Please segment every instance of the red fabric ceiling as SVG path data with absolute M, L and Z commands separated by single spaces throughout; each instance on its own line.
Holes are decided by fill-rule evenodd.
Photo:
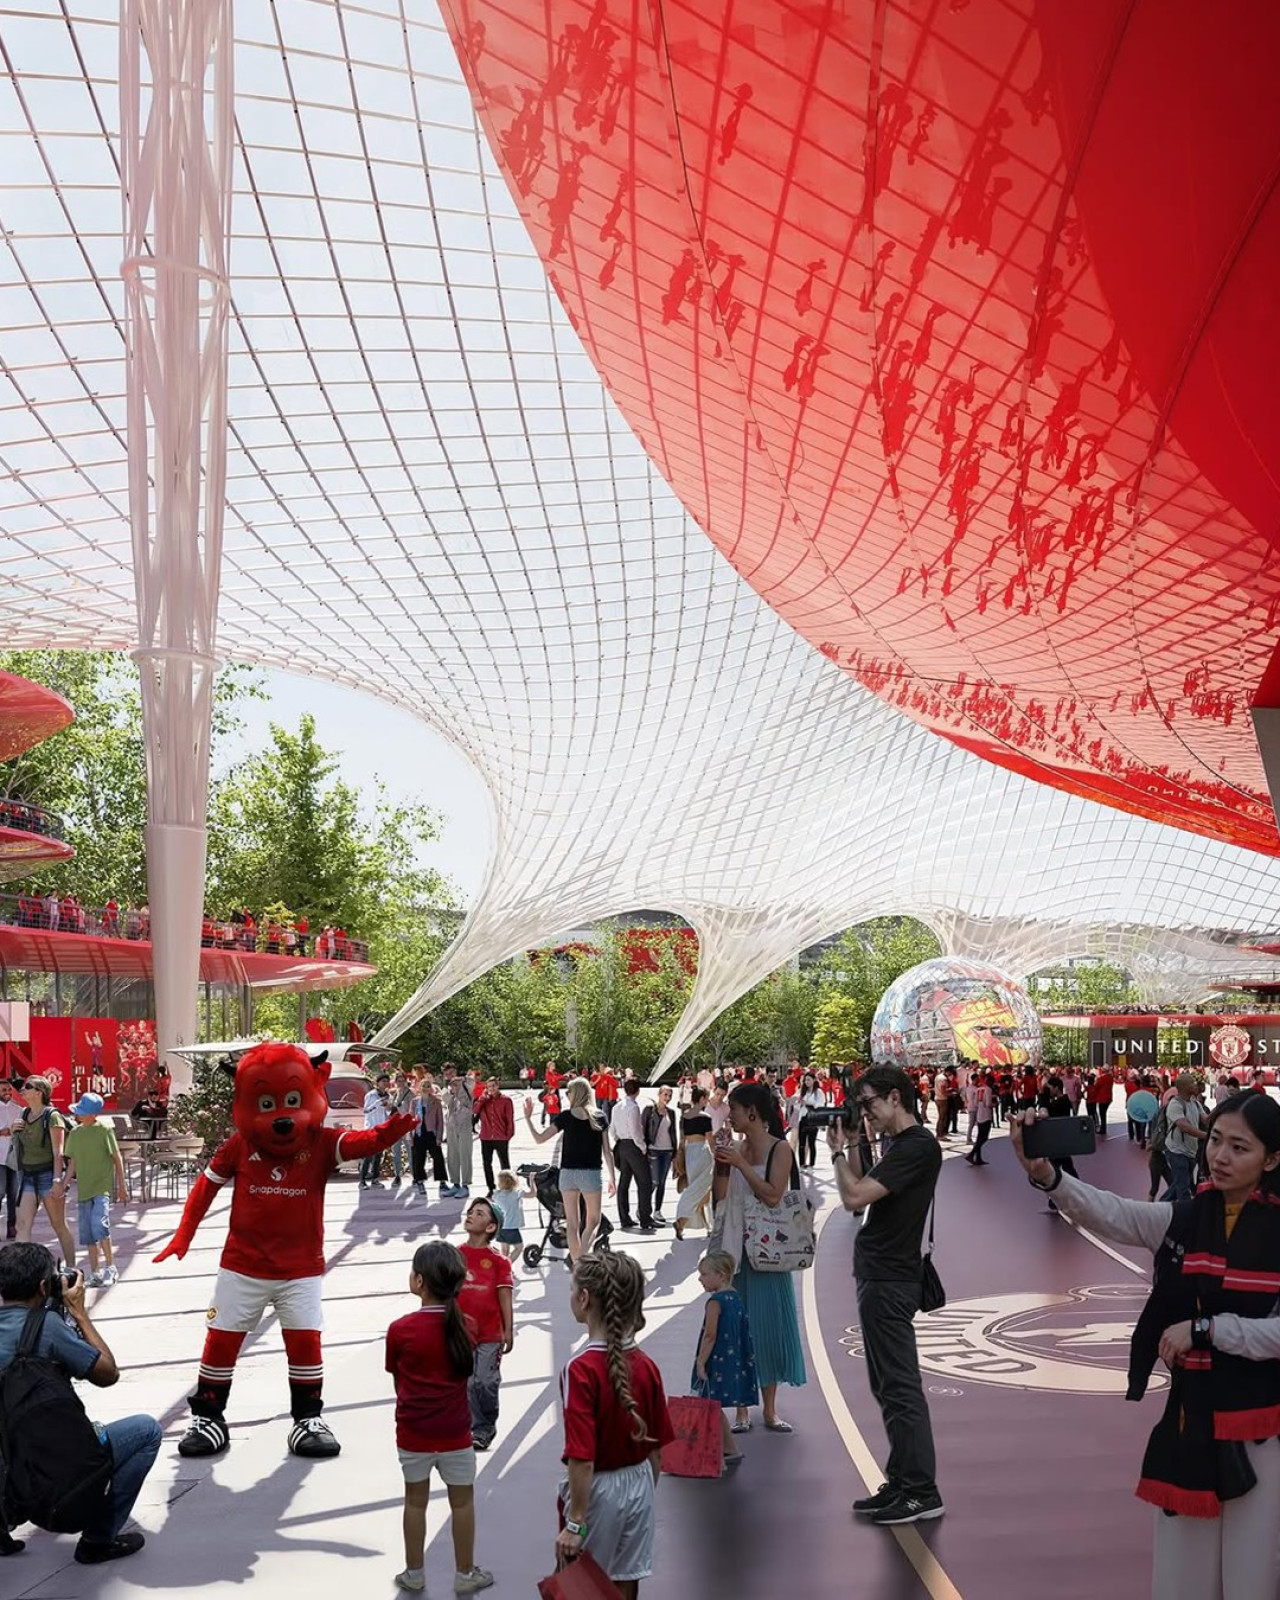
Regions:
M 24 752 L 68 726 L 74 718 L 70 705 L 52 690 L 4 672 L 0 672 L 0 760 L 7 760 Z
M 1247 710 L 1280 636 L 1280 409 L 1272 398 L 1280 357 L 1280 202 L 1279 8 L 1264 0 L 1209 7 L 1196 0 L 814 0 L 541 0 L 445 0 L 455 42 L 498 158 L 570 316 L 618 403 L 693 516 L 757 591 L 833 661 L 895 706 L 985 757 L 1073 791 L 1201 832 L 1280 854 Z

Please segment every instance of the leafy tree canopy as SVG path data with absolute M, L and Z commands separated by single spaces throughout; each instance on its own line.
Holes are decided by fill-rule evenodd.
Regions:
M 31 877 L 43 890 L 75 894 L 85 906 L 100 905 L 113 896 L 122 904 L 143 905 L 147 901 L 144 835 L 146 820 L 145 754 L 138 673 L 134 663 L 119 653 L 40 650 L 0 652 L 0 670 L 40 683 L 62 695 L 75 709 L 75 721 L 64 731 L 0 766 L 0 796 L 18 799 L 61 814 L 66 825 L 66 839 L 77 850 L 74 859 L 47 867 Z M 213 748 L 215 757 L 220 742 L 239 728 L 244 700 L 262 695 L 261 677 L 246 668 L 231 667 L 220 672 L 214 693 Z

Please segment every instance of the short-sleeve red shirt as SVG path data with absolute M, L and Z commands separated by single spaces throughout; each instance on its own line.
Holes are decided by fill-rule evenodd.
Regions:
M 642 1462 L 674 1438 L 661 1375 L 655 1363 L 636 1345 L 626 1349 L 633 1400 L 645 1424 L 646 1438 L 638 1441 L 634 1436 L 634 1420 L 620 1403 L 609 1377 L 605 1343 L 591 1343 L 569 1361 L 561 1375 L 561 1391 L 565 1428 L 565 1445 L 562 1459 L 591 1461 L 596 1471 L 610 1471 Z
M 501 1288 L 512 1289 L 513 1275 L 510 1261 L 487 1246 L 473 1246 L 464 1244 L 460 1248 L 467 1270 L 465 1282 L 458 1296 L 459 1307 L 472 1326 L 473 1337 L 477 1345 L 503 1342 L 501 1305 L 498 1292 Z
M 445 1452 L 470 1447 L 472 1437 L 467 1377 L 459 1377 L 453 1369 L 445 1337 L 445 1307 L 423 1306 L 393 1322 L 387 1329 L 385 1367 L 395 1377 L 397 1447 L 414 1452 Z
M 325 1184 L 338 1163 L 337 1150 L 342 1130 L 324 1126 L 311 1146 L 289 1158 L 274 1158 L 250 1149 L 237 1131 L 213 1154 L 205 1175 L 218 1185 L 234 1180 L 228 1236 L 220 1260 L 224 1268 L 250 1277 L 275 1280 L 317 1276 L 324 1272 L 323 1216 Z

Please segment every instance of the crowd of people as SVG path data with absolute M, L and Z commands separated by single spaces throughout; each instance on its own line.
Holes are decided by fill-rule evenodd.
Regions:
M 256 916 L 247 908 L 234 911 L 229 917 L 216 917 L 205 911 L 201 924 L 201 947 L 295 956 L 312 954 L 321 959 L 366 960 L 367 945 L 336 924 L 326 924 L 313 936 L 307 916 Z M 18 927 L 136 941 L 150 940 L 150 907 L 122 905 L 112 896 L 103 906 L 86 908 L 75 894 L 26 892 L 13 897 L 0 897 L 0 919 Z
M 1194 1074 L 958 1069 L 910 1075 L 890 1066 L 852 1067 L 822 1077 L 799 1068 L 691 1076 L 642 1099 L 640 1083 L 603 1067 L 590 1074 L 562 1074 L 553 1062 L 520 1108 L 533 1144 L 552 1146 L 570 1265 L 569 1309 L 588 1337 L 561 1374 L 564 1464 L 556 1548 L 563 1561 L 588 1550 L 626 1597 L 651 1573 L 662 1449 L 673 1437 L 663 1374 L 636 1341 L 643 1328 L 644 1272 L 629 1254 L 603 1245 L 605 1198 L 613 1197 L 622 1231 L 706 1230 L 705 1246 L 689 1257 L 705 1296 L 686 1385 L 718 1412 L 723 1473 L 737 1468 L 758 1407 L 765 1430 L 790 1434 L 778 1392 L 807 1382 L 793 1270 L 768 1270 L 759 1253 L 759 1225 L 801 1191 L 823 1135 L 839 1204 L 862 1219 L 853 1256 L 857 1311 L 868 1380 L 889 1444 L 883 1485 L 852 1505 L 854 1515 L 888 1528 L 944 1515 L 930 1415 L 915 1344 L 914 1317 L 930 1307 L 926 1238 L 946 1146 L 963 1136 L 979 1166 L 993 1125 L 1006 1123 L 1014 1156 L 1053 1206 L 1102 1237 L 1152 1251 L 1154 1284 L 1134 1335 L 1130 1393 L 1140 1393 L 1158 1359 L 1171 1373 L 1168 1404 L 1148 1443 L 1138 1495 L 1156 1508 L 1155 1594 L 1175 1600 L 1274 1600 L 1280 1569 L 1280 1108 L 1262 1088 L 1223 1071 L 1207 1089 Z M 539 1191 L 510 1168 L 516 1106 L 495 1079 L 445 1066 L 378 1075 L 363 1107 L 367 1127 L 407 1113 L 415 1122 L 406 1139 L 362 1164 L 361 1191 L 406 1178 L 425 1196 L 428 1165 L 443 1198 L 464 1198 L 459 1240 L 424 1243 L 414 1255 L 409 1285 L 420 1310 L 391 1322 L 385 1360 L 396 1391 L 396 1441 L 404 1484 L 404 1591 L 424 1589 L 425 1508 L 433 1473 L 447 1486 L 457 1593 L 479 1592 L 494 1580 L 476 1561 L 475 1456 L 491 1448 L 500 1428 L 502 1361 L 520 1333 L 511 1257 L 521 1251 L 524 1204 Z M 74 1259 L 62 1205 L 71 1175 L 79 1181 L 80 1245 L 111 1265 L 106 1197 L 125 1180 L 90 1096 L 75 1106 L 76 1127 L 63 1127 L 39 1082 L 30 1080 L 20 1115 L 0 1118 L 19 1148 L 25 1239 L 0 1250 L 0 1381 L 17 1348 L 21 1324 L 49 1291 L 55 1258 L 27 1241 L 36 1206 L 43 1203 L 68 1263 Z M 1132 1144 L 1164 1159 L 1164 1198 L 1133 1201 L 1083 1183 L 1067 1161 L 1028 1157 L 1022 1142 L 1029 1121 L 1077 1114 L 1107 1138 L 1109 1107 L 1123 1093 Z M 132 1553 L 142 1538 L 122 1529 L 159 1440 L 137 1417 L 119 1425 L 125 1463 L 109 1508 L 82 1536 L 76 1557 L 89 1563 Z M 62 1294 L 74 1331 L 59 1322 L 47 1351 L 75 1375 L 113 1382 L 114 1362 L 84 1309 L 83 1284 Z M 471 1196 L 475 1139 L 480 1140 L 486 1195 Z
M 292 956 L 304 956 L 310 953 L 321 959 L 366 959 L 368 947 L 361 941 L 353 939 L 339 924 L 325 924 L 313 940 L 309 922 L 305 914 L 294 917 L 265 915 L 260 919 L 246 908 L 233 912 L 229 918 L 216 918 L 206 912 L 202 918 L 201 944 L 209 948 L 234 949 Z
M 61 840 L 65 834 L 65 822 L 60 816 L 44 809 L 12 798 L 0 798 L 0 826 Z

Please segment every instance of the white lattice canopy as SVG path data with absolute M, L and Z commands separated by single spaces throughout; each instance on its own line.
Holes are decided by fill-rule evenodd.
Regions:
M 480 133 L 447 36 L 432 1 L 284 0 L 241 6 L 235 20 L 225 491 L 216 640 L 218 654 L 347 683 L 409 710 L 453 739 L 479 770 L 493 802 L 495 846 L 485 882 L 455 945 L 382 1037 L 385 1041 L 493 964 L 564 927 L 646 905 L 688 916 L 702 940 L 697 987 L 664 1063 L 738 994 L 818 937 L 875 913 L 914 912 L 937 929 L 946 947 L 1023 973 L 1068 954 L 1106 953 L 1195 998 L 1213 973 L 1250 964 L 1232 948 L 1274 927 L 1280 869 L 1271 861 L 1047 790 L 987 765 L 907 721 L 830 665 L 763 605 L 690 522 L 616 412 L 561 310 Z M 126 411 L 118 12 L 112 2 L 0 5 L 0 204 L 0 636 L 9 646 L 139 647 Z

